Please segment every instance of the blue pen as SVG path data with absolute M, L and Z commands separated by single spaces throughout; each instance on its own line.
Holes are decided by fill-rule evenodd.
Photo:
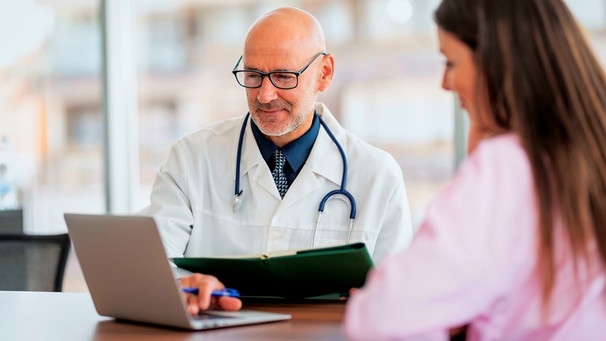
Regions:
M 227 288 L 219 290 L 213 290 L 211 294 L 211 296 L 219 297 L 223 296 L 232 297 L 240 297 L 240 296 L 239 292 L 235 289 Z M 193 288 L 185 287 L 181 289 L 183 292 L 197 295 L 199 291 L 197 288 Z

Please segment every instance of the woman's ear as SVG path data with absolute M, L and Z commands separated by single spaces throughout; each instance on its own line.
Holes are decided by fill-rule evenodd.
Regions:
M 319 80 L 318 89 L 321 92 L 327 89 L 332 79 L 334 72 L 334 58 L 332 54 L 327 54 L 322 61 L 322 65 L 320 71 L 320 76 Z

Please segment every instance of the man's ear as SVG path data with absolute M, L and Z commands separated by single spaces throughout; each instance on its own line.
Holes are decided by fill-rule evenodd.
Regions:
M 334 72 L 334 58 L 332 54 L 329 54 L 323 57 L 322 64 L 320 71 L 320 77 L 318 86 L 318 90 L 321 92 L 328 88 L 333 76 Z

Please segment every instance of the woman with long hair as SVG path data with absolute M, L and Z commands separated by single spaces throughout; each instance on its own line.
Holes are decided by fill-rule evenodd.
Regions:
M 344 329 L 351 339 L 374 340 L 424 336 L 447 340 L 450 331 L 465 325 L 468 340 L 606 340 L 606 82 L 604 71 L 591 49 L 581 29 L 562 0 L 443 0 L 435 12 L 440 50 L 446 60 L 442 87 L 455 92 L 470 117 L 469 156 L 449 186 L 432 201 L 418 233 L 409 248 L 383 261 L 370 273 L 365 286 L 353 292 L 348 302 Z

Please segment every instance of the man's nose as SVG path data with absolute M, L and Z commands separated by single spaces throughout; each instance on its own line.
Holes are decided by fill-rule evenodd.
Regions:
M 274 86 L 268 76 L 264 76 L 262 80 L 261 86 L 258 90 L 257 100 L 261 103 L 269 103 L 277 98 L 277 93 L 278 89 Z

